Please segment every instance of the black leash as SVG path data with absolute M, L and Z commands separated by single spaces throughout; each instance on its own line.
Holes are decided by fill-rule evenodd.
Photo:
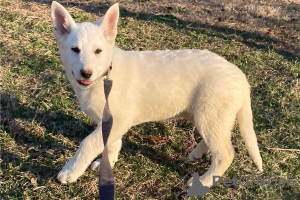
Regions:
M 110 70 L 112 69 L 112 64 L 111 64 L 107 71 L 106 76 L 104 79 L 104 89 L 105 97 L 106 101 L 103 113 L 102 126 L 102 133 L 103 137 L 104 149 L 102 156 L 102 158 L 100 163 L 99 176 L 99 199 L 102 200 L 114 200 L 115 198 L 115 185 L 113 173 L 109 160 L 108 155 L 108 148 L 106 144 L 108 140 L 111 130 L 113 123 L 113 118 L 109 108 L 108 99 L 112 86 L 113 82 L 109 77 Z

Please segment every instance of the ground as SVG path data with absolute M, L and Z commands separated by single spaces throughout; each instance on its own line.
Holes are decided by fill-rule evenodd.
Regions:
M 232 138 L 236 153 L 234 161 L 222 178 L 230 178 L 248 175 L 297 180 L 298 186 L 260 186 L 256 185 L 247 187 L 237 186 L 226 187 L 222 184 L 212 187 L 202 199 L 300 199 L 300 17 L 300 2 L 296 0 L 253 0 L 249 1 L 225 0 L 156 1 L 152 0 L 128 1 L 120 0 L 121 16 L 118 26 L 117 46 L 125 50 L 181 49 L 188 48 L 207 49 L 219 54 L 238 66 L 247 76 L 251 86 L 254 124 L 263 161 L 264 173 L 260 175 L 246 151 L 237 126 L 233 130 Z M 91 132 L 95 127 L 91 120 L 81 113 L 75 96 L 65 76 L 50 22 L 50 0 L 40 1 L 36 0 L 16 1 L 1 0 L 1 19 L 0 55 L 1 65 L 1 117 L 0 132 L 1 156 L 1 199 L 98 199 L 97 173 L 89 170 L 75 183 L 63 185 L 57 182 L 56 175 L 77 149 L 81 140 Z M 187 189 L 183 183 L 193 172 L 204 173 L 210 165 L 210 155 L 195 163 L 188 162 L 187 155 L 201 139 L 193 125 L 181 120 L 162 123 L 147 123 L 131 128 L 124 137 L 120 158 L 114 170 L 117 192 L 117 199 L 187 199 Z M 62 1 L 77 22 L 92 21 L 100 17 L 114 1 Z

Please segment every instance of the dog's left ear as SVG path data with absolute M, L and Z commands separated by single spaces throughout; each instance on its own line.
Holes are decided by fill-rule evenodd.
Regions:
M 104 34 L 105 37 L 108 42 L 114 44 L 117 33 L 117 26 L 119 15 L 119 7 L 118 3 L 117 3 L 110 7 L 104 16 L 103 21 L 102 19 L 101 27 L 103 28 Z

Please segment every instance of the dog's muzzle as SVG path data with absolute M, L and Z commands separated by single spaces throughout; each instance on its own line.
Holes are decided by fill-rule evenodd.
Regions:
M 79 84 L 83 86 L 87 86 L 91 84 L 92 84 L 93 81 L 85 80 L 77 80 L 75 76 L 73 70 L 72 73 L 74 77 Z

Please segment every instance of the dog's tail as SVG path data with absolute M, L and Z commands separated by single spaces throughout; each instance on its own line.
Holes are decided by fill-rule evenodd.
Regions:
M 247 95 L 246 100 L 245 98 L 244 103 L 241 108 L 237 114 L 237 121 L 238 121 L 241 134 L 245 142 L 246 149 L 247 149 L 250 156 L 261 173 L 262 171 L 263 173 L 262 164 L 262 159 L 258 147 L 256 135 L 253 128 L 253 123 L 251 106 L 251 102 L 250 95 Z

